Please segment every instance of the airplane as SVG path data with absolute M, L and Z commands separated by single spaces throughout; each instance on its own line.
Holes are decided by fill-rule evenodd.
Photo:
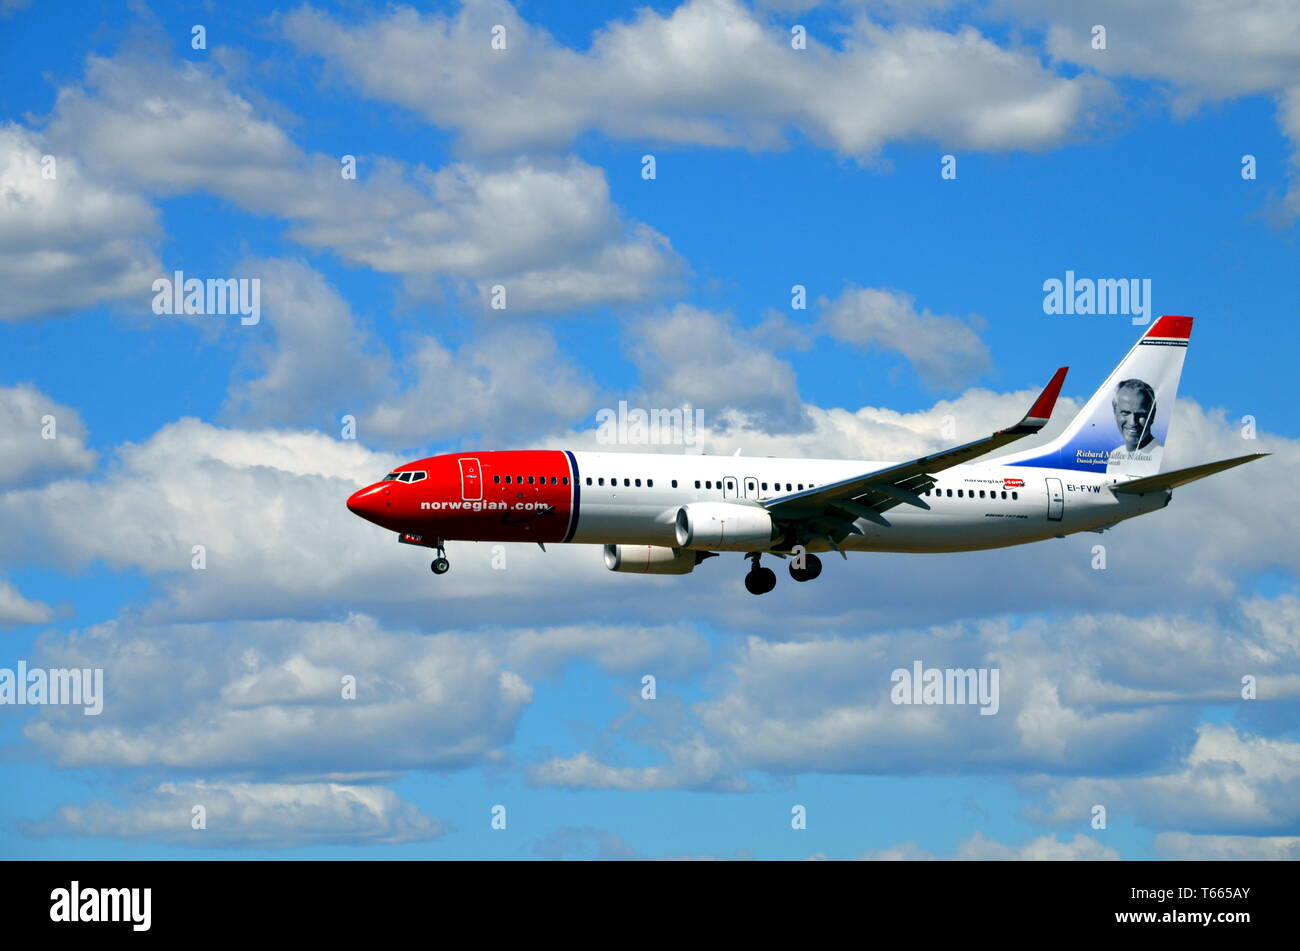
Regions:
M 1162 456 L 1193 320 L 1189 316 L 1163 315 L 1148 329 L 1060 435 L 1046 444 L 986 461 L 974 460 L 1042 430 L 1049 420 L 1069 368 L 1060 367 L 1020 421 L 981 439 L 905 462 L 555 450 L 457 452 L 425 458 L 401 466 L 347 499 L 348 510 L 397 534 L 399 542 L 435 549 L 431 570 L 440 576 L 450 568 L 444 545 L 453 540 L 603 545 L 606 568 L 616 572 L 682 576 L 721 552 L 740 552 L 751 564 L 743 582 L 755 596 L 774 590 L 777 574 L 760 562 L 764 555 L 789 559 L 789 573 L 796 582 L 812 581 L 823 571 L 818 552 L 922 553 L 984 550 L 1109 529 L 1121 522 L 1168 506 L 1175 488 L 1269 454 L 1257 453 L 1161 472 Z

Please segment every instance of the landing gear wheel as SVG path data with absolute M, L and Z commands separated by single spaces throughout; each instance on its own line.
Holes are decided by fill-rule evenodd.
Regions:
M 446 573 L 450 567 L 448 559 L 440 555 L 431 562 L 431 570 L 434 574 L 439 575 Z
M 789 572 L 794 581 L 803 582 L 812 580 L 818 577 L 822 570 L 822 562 L 815 554 L 804 554 L 805 566 L 801 569 L 796 567 L 793 561 L 789 564 Z
M 752 594 L 759 595 L 769 592 L 776 586 L 776 575 L 771 569 L 763 567 L 756 567 L 747 573 L 745 580 L 746 589 Z

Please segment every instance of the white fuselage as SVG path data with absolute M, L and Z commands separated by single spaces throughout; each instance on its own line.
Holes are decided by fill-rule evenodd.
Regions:
M 890 552 L 948 552 L 999 548 L 1085 531 L 1095 531 L 1167 505 L 1171 494 L 1164 490 L 1143 495 L 1116 495 L 1107 488 L 1116 481 L 1114 476 L 1023 466 L 1003 466 L 993 462 L 956 466 L 938 473 L 935 488 L 921 495 L 929 510 L 902 503 L 884 512 L 888 528 L 859 518 L 855 524 L 863 534 L 848 536 L 840 545 L 844 550 Z M 886 468 L 889 462 L 640 453 L 575 452 L 580 494 L 574 543 L 674 546 L 676 513 L 684 504 L 700 501 L 726 501 L 753 504 Z M 825 551 L 831 546 L 815 539 L 807 544 L 808 550 Z

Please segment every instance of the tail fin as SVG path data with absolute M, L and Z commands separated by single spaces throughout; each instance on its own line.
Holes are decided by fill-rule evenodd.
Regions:
M 1045 467 L 1094 472 L 1132 478 L 1154 475 L 1160 471 L 1162 456 L 1193 321 L 1192 317 L 1167 315 L 1158 319 L 1134 346 L 1058 438 L 1046 445 L 997 460 L 1001 464 Z

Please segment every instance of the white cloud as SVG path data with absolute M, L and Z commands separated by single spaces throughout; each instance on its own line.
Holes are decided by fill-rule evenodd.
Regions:
M 1161 832 L 1154 839 L 1154 851 L 1161 858 L 1178 861 L 1232 860 L 1240 861 L 1300 861 L 1300 836 L 1260 836 L 1196 835 L 1179 832 Z
M 733 792 L 744 791 L 749 787 L 746 779 L 727 772 L 722 754 L 701 736 L 687 734 L 664 746 L 669 762 L 663 766 L 635 767 L 612 765 L 600 761 L 585 751 L 566 757 L 554 757 L 529 769 L 529 781 L 539 786 L 573 789 L 595 789 L 633 791 L 688 789 Z
M 607 762 L 586 751 L 546 761 L 529 774 L 536 783 L 571 788 L 712 788 L 740 783 L 752 771 L 775 773 L 947 774 L 1012 772 L 1080 776 L 1126 776 L 1168 767 L 1171 751 L 1190 741 L 1201 708 L 1240 702 L 1241 676 L 1255 675 L 1262 703 L 1300 700 L 1300 659 L 1296 636 L 1300 599 L 1291 596 L 1249 599 L 1230 625 L 1217 607 L 1203 616 L 1171 615 L 1063 614 L 1017 621 L 1008 618 L 836 637 L 795 627 L 781 642 L 750 636 L 714 674 L 715 691 L 685 712 L 633 710 L 614 732 L 634 731 L 643 745 L 662 753 L 664 765 L 633 768 Z M 983 716 L 978 706 L 893 704 L 894 671 L 920 660 L 926 668 L 998 670 L 994 714 Z M 1109 796 L 1080 779 L 1085 790 L 1052 816 L 1054 822 L 1077 821 L 1096 802 L 1113 803 L 1116 789 L 1143 779 L 1094 780 Z
M 566 827 L 556 828 L 534 844 L 534 852 L 547 861 L 571 858 L 590 859 L 605 861 L 626 860 L 639 860 L 645 858 L 621 837 L 613 832 L 590 827 Z
M 951 856 L 940 856 L 919 848 L 915 843 L 906 843 L 868 852 L 861 858 L 871 861 L 909 861 L 945 859 L 959 861 L 1078 861 L 1121 860 L 1118 851 L 1082 834 L 1076 834 L 1071 840 L 1059 841 L 1055 835 L 1037 837 L 1021 845 L 1013 846 L 997 842 L 977 831 L 972 837 L 959 843 Z
M 514 326 L 491 330 L 451 351 L 434 337 L 412 337 L 408 342 L 411 353 L 400 361 L 406 384 L 397 392 L 380 400 L 361 416 L 361 434 L 386 444 L 417 445 L 440 440 L 478 438 L 486 442 L 515 440 L 548 431 L 591 413 L 596 390 L 587 373 L 557 347 L 554 337 L 542 328 Z
M 690 626 L 684 622 L 650 627 L 631 624 L 615 625 L 572 625 L 540 629 L 521 629 L 509 631 L 505 656 L 510 668 L 530 677 L 553 676 L 563 664 L 574 657 L 588 658 L 611 675 L 639 675 L 652 674 L 658 676 L 683 676 L 700 668 L 707 657 L 708 643 Z
M 104 668 L 104 712 L 89 718 L 79 709 L 48 707 L 23 727 L 25 737 L 63 767 L 151 768 L 278 777 L 368 776 L 410 769 L 446 770 L 474 765 L 494 756 L 511 738 L 521 712 L 532 700 L 532 688 L 516 674 L 503 668 L 490 650 L 471 636 L 387 631 L 368 617 L 354 615 L 340 622 L 269 621 L 210 625 L 148 626 L 121 619 L 93 627 L 79 635 L 45 635 L 39 643 L 41 662 L 50 667 Z M 355 677 L 355 699 L 346 699 L 344 677 Z
M 162 48 L 132 50 L 117 58 L 92 55 L 86 61 L 84 85 L 61 87 L 47 135 L 60 146 L 75 150 L 99 171 L 136 188 L 169 196 L 207 189 L 230 199 L 271 202 L 277 209 L 303 193 L 298 166 L 304 155 L 276 124 L 258 115 L 251 102 L 229 88 L 208 66 L 185 62 L 173 64 Z
M 87 171 L 79 157 L 43 142 L 23 127 L 0 122 L 0 287 L 0 320 L 18 320 L 50 313 L 61 313 L 134 296 L 146 302 L 150 283 L 157 273 L 158 263 L 152 246 L 158 232 L 153 208 L 139 197 L 111 185 Z M 53 155 L 55 178 L 43 178 L 42 157 Z
M 27 825 L 26 832 L 37 836 L 64 835 L 156 842 L 167 845 L 209 848 L 281 849 L 320 845 L 370 845 L 429 841 L 442 836 L 443 826 L 386 788 L 328 783 L 296 784 L 199 781 L 163 783 L 121 806 L 104 800 L 59 807 L 49 819 Z M 192 829 L 194 806 L 204 806 L 206 828 Z
M 1112 814 L 1126 814 L 1153 828 L 1198 833 L 1278 834 L 1293 831 L 1300 815 L 1300 743 L 1241 733 L 1232 725 L 1202 724 L 1198 729 L 1194 745 L 1176 770 L 1138 777 L 1077 779 L 1045 790 L 1045 804 L 1036 814 L 1051 822 L 1073 822 L 1086 815 L 1094 803 L 1104 804 Z
M 1034 53 L 1002 47 L 968 27 L 953 33 L 907 25 L 887 30 L 862 16 L 845 26 L 837 49 L 814 30 L 804 50 L 791 49 L 788 24 L 772 23 L 734 0 L 692 0 L 665 14 L 642 8 L 630 22 L 612 21 L 595 34 L 586 53 L 566 47 L 500 0 L 466 3 L 455 16 L 422 15 L 405 6 L 352 26 L 307 6 L 285 17 L 285 33 L 302 51 L 318 55 L 352 79 L 366 95 L 406 106 L 433 123 L 458 130 L 472 150 L 501 150 L 561 146 L 593 127 L 611 136 L 713 146 L 780 147 L 795 132 L 851 156 L 871 157 L 890 141 L 925 139 L 955 148 L 996 150 L 1053 146 L 1064 141 L 1087 107 L 1098 82 L 1087 77 L 1068 79 L 1043 68 Z M 491 29 L 496 23 L 506 27 L 507 50 L 490 49 Z
M 1052 56 L 1107 76 L 1147 78 L 1170 85 L 1174 112 L 1186 116 L 1204 103 L 1260 94 L 1276 96 L 1279 125 L 1292 143 L 1292 181 L 1283 203 L 1292 216 L 1300 215 L 1300 47 L 1300 8 L 1291 0 L 1246 0 L 1229 4 L 1218 0 L 1149 0 L 1140 4 L 1119 0 L 1096 0 L 1085 5 L 1065 0 L 1002 0 L 1003 9 L 1029 22 L 1047 24 L 1047 48 Z M 1093 26 L 1103 25 L 1107 32 L 1106 50 L 1092 49 Z M 1254 152 L 1251 144 L 1242 142 L 1239 153 Z
M 261 330 L 245 332 L 254 343 L 247 359 L 261 371 L 259 376 L 233 384 L 227 401 L 227 413 L 255 424 L 339 424 L 338 415 L 352 410 L 354 416 L 362 400 L 369 401 L 392 368 L 389 360 L 367 332 L 358 327 L 349 306 L 321 274 L 300 261 L 259 260 L 242 263 L 237 270 L 261 281 Z M 259 342 L 269 331 L 274 337 L 274 344 Z
M 427 291 L 440 278 L 472 285 L 472 293 L 489 314 L 496 285 L 505 289 L 505 313 L 530 313 L 632 303 L 655 298 L 676 287 L 684 267 L 665 236 L 642 223 L 625 221 L 612 201 L 604 171 L 576 159 L 521 158 L 500 166 L 482 167 L 460 162 L 431 173 L 423 168 L 407 173 L 394 163 L 384 161 L 357 186 L 340 190 L 337 201 L 302 218 L 292 236 L 307 244 L 333 248 L 348 259 L 383 272 L 404 275 L 413 291 Z
M 1291 186 L 1283 199 L 1287 210 L 1294 216 L 1300 217 L 1300 84 L 1284 90 L 1279 96 L 1279 121 L 1283 131 L 1290 141 L 1292 146 L 1291 165 Z
M 43 481 L 80 475 L 93 468 L 97 455 L 86 447 L 86 427 L 77 411 L 54 401 L 29 383 L 8 387 L 0 386 L 0 489 L 19 487 Z
M 533 326 L 489 328 L 452 351 L 431 335 L 411 334 L 405 342 L 407 351 L 394 360 L 362 325 L 349 306 L 322 274 L 300 261 L 272 259 L 244 262 L 239 270 L 262 280 L 262 322 L 240 335 L 249 342 L 244 354 L 244 375 L 233 382 L 223 415 L 250 425 L 316 425 L 340 433 L 343 414 L 357 418 L 356 435 L 365 441 L 392 446 L 414 446 L 447 439 L 507 442 L 550 430 L 590 413 L 595 390 L 587 374 L 559 349 L 549 331 Z
M 509 312 L 525 313 L 634 302 L 656 297 L 670 289 L 685 267 L 663 235 L 641 223 L 624 219 L 612 202 L 604 172 L 575 158 L 528 159 L 487 166 L 456 163 L 436 171 L 361 154 L 356 180 L 343 180 L 338 157 L 305 154 L 277 124 L 266 118 L 213 67 L 170 62 L 164 54 L 133 51 L 116 58 L 89 57 L 84 85 L 62 88 L 48 135 L 104 176 L 143 191 L 166 195 L 208 191 L 255 214 L 276 216 L 292 223 L 290 236 L 307 245 L 334 250 L 347 261 L 405 277 L 409 289 L 425 296 L 447 281 L 486 305 L 493 285 L 505 286 Z
M 1108 75 L 1152 78 L 1178 86 L 1187 104 L 1199 98 L 1226 98 L 1271 91 L 1300 82 L 1300 8 L 1288 0 L 1251 0 L 1228 4 L 1215 0 L 1151 0 L 1136 4 L 1120 0 L 1096 0 L 1084 5 L 1065 0 L 1002 0 L 1001 6 L 1027 20 L 1048 23 L 1047 48 L 1053 57 Z M 1092 49 L 1093 27 L 1099 24 L 1106 28 L 1106 50 Z
M 822 319 L 822 328 L 834 338 L 845 343 L 897 352 L 909 361 L 925 384 L 933 388 L 956 389 L 990 369 L 993 363 L 988 349 L 974 329 L 955 317 L 934 314 L 927 310 L 918 312 L 910 295 L 884 289 L 849 288 L 839 297 L 825 304 L 826 312 Z
M 53 611 L 48 605 L 26 598 L 11 584 L 0 579 L 0 628 L 34 624 L 46 623 L 53 619 Z
M 756 342 L 729 317 L 681 303 L 664 315 L 640 320 L 629 330 L 628 355 L 640 370 L 640 384 L 650 407 L 678 407 L 688 404 L 705 412 L 705 418 L 717 421 L 726 411 L 742 410 L 751 423 L 780 433 L 807 425 L 793 367 Z

